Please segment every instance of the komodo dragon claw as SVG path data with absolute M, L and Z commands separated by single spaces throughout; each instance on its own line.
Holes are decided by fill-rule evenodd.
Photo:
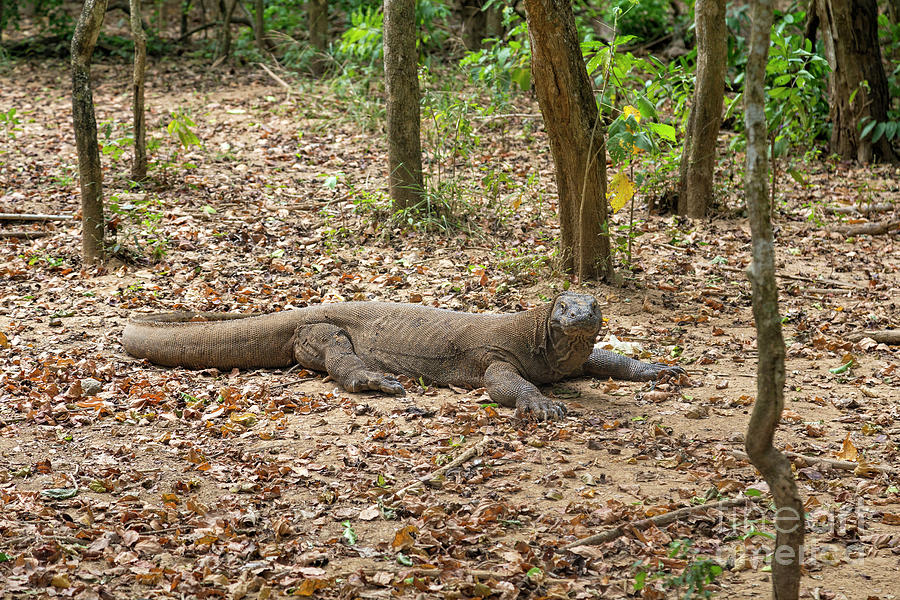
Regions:
M 516 416 L 522 419 L 526 419 L 530 417 L 540 421 L 547 420 L 558 420 L 563 418 L 567 413 L 567 409 L 564 404 L 557 402 L 545 397 L 520 400 L 517 404 Z

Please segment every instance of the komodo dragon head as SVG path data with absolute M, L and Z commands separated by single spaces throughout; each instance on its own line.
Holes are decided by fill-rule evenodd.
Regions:
M 557 339 L 565 338 L 573 342 L 588 343 L 592 346 L 599 331 L 602 321 L 601 311 L 595 298 L 590 295 L 565 292 L 558 295 L 554 300 L 548 323 L 549 332 L 551 339 Z

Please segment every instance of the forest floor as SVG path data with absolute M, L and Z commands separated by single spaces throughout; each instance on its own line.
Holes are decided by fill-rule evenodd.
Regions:
M 418 230 L 391 219 L 384 197 L 386 155 L 377 85 L 358 87 L 302 80 L 285 89 L 262 70 L 184 64 L 173 60 L 149 69 L 147 105 L 152 136 L 159 139 L 150 182 L 141 189 L 128 186 L 129 65 L 96 63 L 94 95 L 104 147 L 105 196 L 118 234 L 120 256 L 101 269 L 81 266 L 79 221 L 0 224 L 0 467 L 0 598 L 271 598 L 283 596 L 497 598 L 677 597 L 720 566 L 725 569 L 705 589 L 727 598 L 768 596 L 773 512 L 766 484 L 740 454 L 755 391 L 756 345 L 747 277 L 750 237 L 741 209 L 741 155 L 724 151 L 729 133 L 722 133 L 718 216 L 703 221 L 648 215 L 645 196 L 638 197 L 631 264 L 619 286 L 572 283 L 553 267 L 558 230 L 552 164 L 535 101 L 522 94 L 507 111 L 518 116 L 484 119 L 449 93 L 431 95 L 464 119 L 426 120 L 427 169 L 441 184 L 458 220 Z M 795 164 L 805 183 L 780 176 L 776 198 L 777 264 L 787 352 L 786 407 L 775 444 L 799 454 L 859 463 L 854 471 L 796 459 L 796 474 L 808 514 L 802 594 L 814 598 L 897 598 L 900 561 L 900 348 L 853 335 L 900 326 L 898 234 L 849 235 L 841 227 L 898 218 L 900 173 L 896 167 L 859 168 L 824 159 Z M 571 407 L 565 420 L 546 423 L 519 421 L 510 409 L 490 407 L 484 390 L 433 388 L 406 379 L 407 397 L 344 393 L 318 374 L 301 371 L 194 371 L 153 366 L 126 355 L 118 339 L 131 313 L 179 309 L 254 312 L 354 299 L 412 302 L 467 311 L 514 312 L 545 302 L 568 284 L 601 300 L 608 321 L 602 335 L 641 346 L 640 357 L 682 364 L 689 375 L 662 386 L 582 379 L 544 389 Z M 11 63 L 0 75 L 3 112 L 16 107 L 19 121 L 0 132 L 0 212 L 80 215 L 67 66 L 58 62 Z M 637 520 L 756 489 L 763 500 L 747 507 L 705 511 L 663 527 L 630 528 Z M 189 114 L 202 146 L 180 149 L 166 131 L 173 110 Z M 575 540 L 619 526 L 624 534 L 602 545 L 562 549 Z M 467 459 L 424 486 L 407 488 L 468 450 Z M 890 203 L 890 210 L 867 215 L 834 213 L 864 203 Z M 44 237 L 8 237 L 8 231 L 36 231 Z M 614 218 L 627 225 L 628 208 Z

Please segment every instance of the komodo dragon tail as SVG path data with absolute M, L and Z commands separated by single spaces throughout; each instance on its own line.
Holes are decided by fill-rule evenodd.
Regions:
M 222 370 L 236 368 L 277 368 L 293 365 L 292 339 L 297 323 L 290 310 L 279 313 L 258 315 L 223 313 L 178 312 L 136 316 L 129 321 L 123 332 L 122 343 L 129 354 L 165 366 L 181 366 L 189 368 L 216 368 Z

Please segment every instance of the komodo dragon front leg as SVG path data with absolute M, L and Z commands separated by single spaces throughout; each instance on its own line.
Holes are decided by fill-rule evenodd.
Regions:
M 628 381 L 650 381 L 666 375 L 678 375 L 686 372 L 681 366 L 673 366 L 660 363 L 648 363 L 633 359 L 614 352 L 594 348 L 582 368 L 583 374 L 597 378 L 610 378 Z
M 543 395 L 534 384 L 523 378 L 514 366 L 506 362 L 500 361 L 494 361 L 488 366 L 483 377 L 483 383 L 491 400 L 504 406 L 516 408 L 516 416 L 523 417 L 530 412 L 537 420 L 560 419 L 568 412 L 563 404 L 552 400 Z
M 373 390 L 395 395 L 405 395 L 405 389 L 399 381 L 392 377 L 369 369 L 354 351 L 351 339 L 346 332 L 333 324 L 325 323 L 298 326 L 292 339 L 294 357 L 297 363 L 306 368 L 327 372 L 342 388 L 350 392 Z

